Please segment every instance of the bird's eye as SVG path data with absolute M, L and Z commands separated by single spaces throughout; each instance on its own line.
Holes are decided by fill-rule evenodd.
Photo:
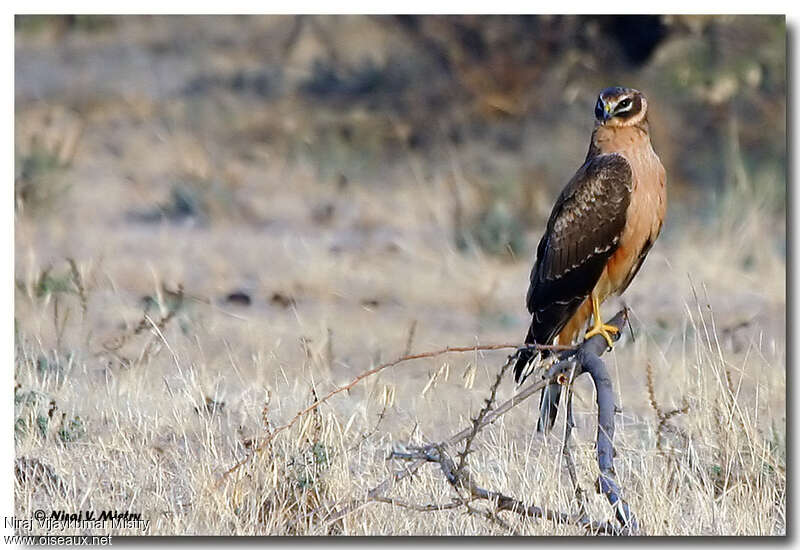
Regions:
M 598 98 L 595 109 L 595 115 L 597 120 L 602 120 L 604 111 L 603 106 L 603 102 L 601 98 Z
M 629 98 L 624 98 L 617 106 L 617 110 L 620 111 L 624 111 L 628 109 L 632 106 L 632 100 Z

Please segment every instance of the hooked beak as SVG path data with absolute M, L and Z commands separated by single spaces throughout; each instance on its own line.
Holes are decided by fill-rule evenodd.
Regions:
M 612 106 L 610 103 L 604 103 L 603 108 L 603 121 L 604 123 L 611 119 L 613 115 Z

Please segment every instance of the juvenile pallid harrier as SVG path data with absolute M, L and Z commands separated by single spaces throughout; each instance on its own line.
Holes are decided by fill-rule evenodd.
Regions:
M 600 92 L 595 109 L 595 124 L 586 159 L 557 199 L 538 247 L 526 300 L 532 319 L 525 343 L 551 344 L 557 335 L 559 344 L 572 344 L 592 315 L 593 325 L 584 338 L 600 334 L 612 345 L 611 333 L 617 332 L 618 328 L 603 324 L 599 306 L 611 293 L 621 294 L 634 278 L 660 231 L 666 210 L 666 176 L 665 171 L 650 142 L 646 97 L 638 90 L 612 86 Z M 538 431 L 549 431 L 557 416 L 561 385 L 551 384 L 542 390 Z M 515 379 L 520 384 L 538 362 L 539 352 L 525 350 L 520 355 L 515 367 Z

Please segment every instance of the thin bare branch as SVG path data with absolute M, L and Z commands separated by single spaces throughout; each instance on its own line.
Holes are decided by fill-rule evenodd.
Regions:
M 566 415 L 565 430 L 562 452 L 578 504 L 579 509 L 578 514 L 582 517 L 588 517 L 586 510 L 586 496 L 578 481 L 577 472 L 575 464 L 570 447 L 572 431 L 575 425 L 573 411 L 573 399 L 574 391 L 572 385 L 572 376 L 567 391 Z
M 571 346 L 549 345 L 534 345 L 530 344 L 521 346 L 514 344 L 491 344 L 460 347 L 449 347 L 434 351 L 403 356 L 390 362 L 384 363 L 359 375 L 347 384 L 336 388 L 306 408 L 300 411 L 288 422 L 276 428 L 250 453 L 223 473 L 215 485 L 219 487 L 224 480 L 268 446 L 271 441 L 280 433 L 289 429 L 295 425 L 297 421 L 327 401 L 335 395 L 351 389 L 363 380 L 384 370 L 405 362 L 419 359 L 430 358 L 449 353 L 458 353 L 507 349 L 516 349 L 515 355 L 524 350 L 531 349 L 558 351 L 565 351 L 575 349 Z
M 507 370 L 510 366 L 515 358 L 516 354 L 509 356 L 505 363 L 501 368 L 494 382 L 491 387 L 489 398 L 486 399 L 484 405 L 478 414 L 473 420 L 472 428 L 470 433 L 466 438 L 463 450 L 459 455 L 459 462 L 457 470 L 460 471 L 465 467 L 467 457 L 471 451 L 473 442 L 481 428 L 481 424 L 494 405 L 498 388 Z
M 437 504 L 438 503 L 426 504 L 418 504 L 405 502 L 388 497 L 376 496 L 371 498 L 372 502 L 386 503 L 388 504 L 421 512 L 426 512 L 448 510 L 455 509 L 463 506 L 463 503 L 459 501 Z

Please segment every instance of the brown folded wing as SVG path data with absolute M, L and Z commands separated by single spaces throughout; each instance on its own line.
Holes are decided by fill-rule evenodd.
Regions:
M 553 208 L 546 231 L 539 244 L 527 297 L 527 307 L 533 318 L 528 337 L 528 343 L 550 344 L 596 285 L 609 257 L 616 251 L 624 226 L 632 188 L 632 170 L 626 159 L 618 154 L 596 156 L 585 163 L 565 188 Z

